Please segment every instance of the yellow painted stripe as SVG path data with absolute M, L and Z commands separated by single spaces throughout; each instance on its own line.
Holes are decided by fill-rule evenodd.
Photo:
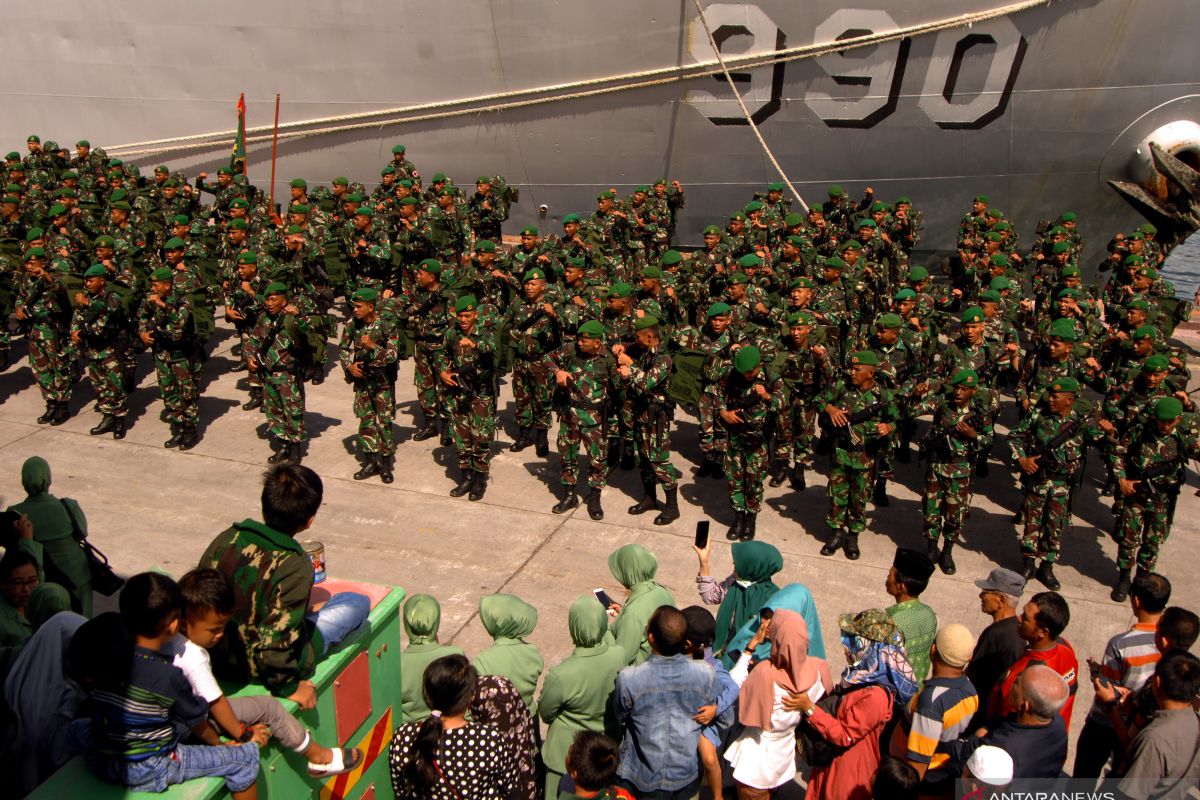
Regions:
M 361 778 L 366 769 L 370 767 L 383 750 L 387 748 L 393 736 L 392 717 L 392 708 L 390 707 L 371 730 L 354 746 L 363 751 L 363 758 L 358 767 L 351 771 L 331 778 L 325 782 L 320 791 L 320 800 L 341 800 L 350 794 L 356 784 Z

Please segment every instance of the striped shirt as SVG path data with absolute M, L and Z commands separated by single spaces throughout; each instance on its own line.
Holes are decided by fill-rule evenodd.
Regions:
M 1156 627 L 1155 623 L 1138 623 L 1128 631 L 1114 636 L 1107 644 L 1100 667 L 1100 673 L 1114 683 L 1136 692 L 1146 683 L 1153 674 L 1161 657 L 1154 640 Z M 1112 728 L 1111 719 L 1104 709 L 1094 702 L 1088 716 L 1088 722 Z
M 914 598 L 890 607 L 885 611 L 904 635 L 906 655 L 918 682 L 923 681 L 928 675 L 931 667 L 930 650 L 937 633 L 937 620 L 935 612 L 927 605 Z
M 968 725 L 978 708 L 979 700 L 975 688 L 965 676 L 951 677 L 933 677 L 926 681 L 923 690 L 910 701 L 902 725 L 898 725 L 891 746 L 892 754 L 914 763 L 928 765 L 925 780 L 927 784 L 953 779 L 949 754 L 950 744 L 966 734 Z

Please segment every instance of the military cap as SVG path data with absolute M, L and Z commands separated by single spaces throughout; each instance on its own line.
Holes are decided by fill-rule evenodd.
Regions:
M 40 138 L 37 134 L 32 134 L 27 137 L 27 142 L 31 142 L 40 143 Z
M 300 235 L 304 233 L 304 228 L 298 225 L 292 225 L 287 227 L 285 231 L 285 235 Z
M 344 198 L 343 202 L 352 204 L 357 203 L 362 203 L 366 200 L 361 193 L 355 192 L 349 194 Z
M 720 235 L 721 232 L 719 227 L 715 225 L 710 225 L 705 227 L 703 231 L 703 235 Z
M 840 257 L 832 256 L 824 260 L 824 267 L 827 269 L 832 269 L 841 270 L 846 267 L 846 263 Z
M 1051 248 L 1051 252 L 1056 255 L 1070 251 L 1070 244 L 1064 240 L 1060 242 L 1055 242 Z
M 103 235 L 96 238 L 92 244 L 96 247 L 112 247 L 115 243 L 115 239 L 112 237 L 107 235 Z
M 233 208 L 249 208 L 249 202 L 246 198 L 242 197 L 238 197 L 231 200 L 230 205 Z
M 349 185 L 349 179 L 344 176 L 338 176 L 333 179 L 331 183 L 334 185 Z
M 1127 309 L 1135 310 L 1150 311 L 1150 304 L 1147 298 L 1136 296 L 1134 298 L 1128 301 L 1125 305 Z
M 1053 381 L 1050 387 L 1050 392 L 1056 392 L 1077 393 L 1079 390 L 1079 384 L 1076 378 L 1068 376 L 1064 376 Z
M 440 190 L 437 194 L 439 197 L 446 196 L 450 196 L 452 197 L 456 195 L 456 192 L 454 188 L 447 185 Z M 411 198 L 415 201 L 417 198 Z M 405 198 L 405 200 L 410 199 L 410 198 Z
M 1142 266 L 1144 263 L 1144 259 L 1142 256 L 1135 254 L 1130 254 L 1123 261 L 1124 266 Z
M 1050 236 L 1054 236 L 1059 235 L 1064 236 L 1068 235 L 1067 229 L 1060 225 L 1056 225 L 1051 227 L 1047 234 Z
M 0 203 L 9 204 L 19 204 L 20 198 L 14 195 L 6 195 L 0 198 Z
M 1072 265 L 1067 265 L 1062 269 L 1061 274 L 1062 277 L 1074 277 L 1082 275 L 1079 267 Z
M 290 181 L 290 187 L 293 188 L 307 189 L 307 181 L 302 178 L 295 178 Z
M 665 177 L 660 177 L 654 181 L 654 186 L 662 185 L 666 185 L 667 181 Z
M 815 318 L 813 314 L 806 310 L 799 310 L 788 314 L 787 321 L 789 327 L 800 326 L 805 325 L 810 326 L 815 324 Z
M 128 197 L 128 190 L 121 188 L 112 192 L 110 196 L 110 200 L 115 201 L 125 201 Z
M 397 144 L 392 147 L 392 151 L 393 155 L 406 153 L 405 145 L 401 144 Z
M 608 287 L 606 294 L 606 298 L 626 298 L 631 296 L 632 292 L 632 288 L 628 283 L 622 282 L 617 282 Z
M 783 240 L 787 243 L 797 248 L 802 248 L 805 243 L 803 238 L 799 236 L 788 236 Z
M 238 264 L 252 264 L 256 265 L 258 262 L 258 257 L 256 253 L 249 251 L 239 253 L 238 260 Z
M 886 643 L 894 641 L 897 631 L 896 624 L 884 609 L 870 609 L 857 614 L 845 613 L 841 614 L 838 619 L 839 630 L 846 635 L 860 637 L 867 640 Z
M 494 253 L 496 250 L 496 243 L 488 239 L 480 239 L 475 244 L 474 248 L 475 252 Z
M 711 304 L 706 311 L 706 318 L 710 319 L 717 316 L 727 315 L 731 312 L 731 308 L 727 303 L 721 302 L 716 302 Z
M 263 293 L 264 298 L 268 296 L 277 294 L 288 295 L 289 293 L 288 287 L 284 283 L 277 281 L 272 281 L 264 288 Z
M 907 196 L 899 196 L 895 202 L 897 206 L 903 204 L 907 205 L 911 205 L 911 199 Z
M 460 313 L 466 311 L 477 309 L 478 303 L 477 298 L 473 295 L 468 294 L 461 297 L 455 302 L 455 313 Z
M 897 301 L 903 301 L 916 299 L 917 296 L 915 291 L 911 288 L 905 287 L 895 293 L 894 298 Z
M 354 213 L 355 216 L 373 217 L 375 211 L 370 206 L 365 204 L 359 206 Z
M 131 211 L 131 205 L 127 201 L 121 200 L 122 201 L 112 202 L 112 208 L 125 211 Z
M 30 242 L 42 238 L 45 234 L 43 228 L 39 227 L 32 227 L 26 233 L 26 242 Z
M 46 258 L 46 253 L 45 248 L 39 246 L 30 248 L 26 252 L 25 257 L 26 261 L 37 258 Z
M 759 256 L 753 253 L 749 253 L 740 257 L 739 262 L 739 266 L 746 268 L 761 266 L 762 260 Z
M 65 205 L 59 204 L 54 204 L 49 210 L 48 215 L 52 218 L 67 214 L 68 211 Z
M 974 202 L 983 203 L 985 204 L 989 202 L 988 196 L 980 194 L 974 197 Z
M 4 186 L 4 191 L 9 194 L 21 194 L 21 185 L 14 183 L 9 183 Z
M 869 228 L 874 229 L 878 227 L 876 222 L 872 219 L 864 218 L 858 222 L 856 227 L 859 229 L 865 228 Z
M 399 205 L 404 206 L 414 206 L 419 204 L 418 198 L 410 195 L 410 196 L 403 198 L 399 201 Z M 442 191 L 445 193 L 449 193 L 453 194 L 453 190 L 447 189 Z
M 878 318 L 877 323 L 878 327 L 885 329 L 897 329 L 903 327 L 903 320 L 898 314 L 892 313 L 884 313 Z
M 381 177 L 388 175 L 392 175 L 396 174 L 395 168 L 391 164 L 383 168 L 380 173 Z
M 771 192 L 780 192 L 784 190 L 784 186 L 783 182 L 776 181 L 767 184 L 767 190 Z
M 968 369 L 959 369 L 953 375 L 951 379 L 951 384 L 956 386 L 963 385 L 969 388 L 974 388 L 978 386 L 979 378 L 978 374 L 974 370 Z
M 520 235 L 524 236 L 527 235 L 537 236 L 540 235 L 538 229 L 534 226 L 527 226 L 520 230 Z
M 1057 299 L 1071 298 L 1072 299 L 1079 299 L 1080 294 L 1078 289 L 1068 287 L 1060 290 L 1056 295 Z
M 1142 372 L 1168 372 L 1170 366 L 1167 356 L 1160 354 L 1154 354 L 1145 359 L 1142 366 Z
M 759 201 L 752 201 L 747 203 L 744 209 L 745 213 L 749 214 L 757 211 L 761 211 L 763 207 L 763 203 Z
M 893 566 L 897 571 L 907 577 L 919 580 L 928 580 L 932 575 L 935 569 L 933 561 L 923 552 L 914 549 L 904 548 L 898 548 L 894 557 Z
M 1011 230 L 1013 226 L 1010 222 L 1006 221 L 1001 221 L 992 225 L 991 229 L 998 232 Z
M 1064 223 L 1067 222 L 1071 222 L 1077 220 L 1077 215 L 1073 212 L 1069 212 L 1062 213 L 1061 219 Z
M 244 218 L 236 218 L 230 221 L 229 226 L 229 230 L 247 230 L 249 226 L 248 220 Z
M 985 213 L 985 217 L 991 219 L 1001 219 L 1004 217 L 1004 213 L 998 209 L 994 208 L 989 208 Z
M 886 212 L 888 208 L 887 204 L 883 202 L 874 202 L 869 210 L 873 213 L 882 212 Z
M 101 264 L 93 264 L 87 268 L 87 269 L 84 273 L 84 278 L 107 277 L 108 275 L 107 269 Z
M 396 186 L 411 189 L 414 187 L 413 181 L 409 179 L 402 179 L 396 183 Z
M 23 173 L 26 171 L 24 165 L 21 163 L 16 163 L 11 165 L 8 169 L 10 172 L 14 172 Z
M 1051 325 L 1049 331 L 1050 337 L 1060 339 L 1066 342 L 1074 342 L 1077 338 L 1077 332 L 1075 327 L 1071 320 L 1065 318 L 1056 320 Z
M 445 174 L 446 173 L 438 172 L 432 176 L 431 182 L 436 183 L 447 182 L 448 178 Z
M 597 338 L 603 338 L 605 334 L 605 330 L 602 324 L 595 320 L 590 320 L 581 324 L 578 330 L 578 335 L 582 337 Z
M 291 206 L 288 213 L 305 215 L 309 213 L 310 209 L 309 204 L 297 203 Z
M 1158 277 L 1158 272 L 1154 268 L 1147 266 L 1142 266 L 1137 272 L 1137 277 L 1144 277 L 1155 281 Z
M 586 260 L 582 257 L 570 256 L 566 258 L 566 268 L 569 269 L 573 268 L 582 269 L 586 266 Z
M 656 327 L 661 323 L 655 316 L 647 315 L 636 319 L 633 325 L 634 330 L 638 331 Z
M 660 266 L 673 266 L 681 263 L 683 259 L 682 254 L 677 250 L 671 249 L 664 252 L 660 259 Z
M 424 271 L 436 276 L 440 276 L 442 272 L 442 265 L 439 260 L 431 258 L 423 259 L 419 264 L 419 270 Z
M 827 191 L 827 195 L 831 198 L 836 198 L 840 197 L 844 195 L 844 189 L 839 185 L 834 184 L 830 186 Z
M 1183 409 L 1182 403 L 1177 397 L 1161 397 L 1156 403 L 1154 408 L 1155 418 L 1160 421 L 1171 421 L 1181 416 Z
M 990 288 L 980 293 L 979 300 L 982 302 L 998 303 L 1002 301 L 1002 296 L 998 290 Z
M 746 217 L 744 213 L 739 212 L 731 215 L 730 218 L 731 221 L 745 221 Z
M 790 213 L 784 217 L 784 225 L 789 228 L 795 227 L 804 223 L 804 219 L 803 215 L 796 213 Z
M 849 240 L 842 245 L 840 249 L 841 251 L 854 250 L 861 250 L 862 246 L 860 242 L 856 240 Z
M 735 354 L 733 359 L 735 368 L 738 372 L 745 373 L 757 368 L 761 362 L 761 352 L 757 347 L 751 346 L 743 346 L 738 349 Z
M 1152 236 L 1157 234 L 1158 230 L 1152 223 L 1145 223 L 1137 229 L 1140 232 L 1147 236 Z
M 790 289 L 806 288 L 807 289 L 814 289 L 815 287 L 811 279 L 806 276 L 801 276 L 794 280 L 790 285 Z
M 735 272 L 730 275 L 728 282 L 731 284 L 747 284 L 749 281 L 749 277 L 741 272 Z
M 365 287 L 357 290 L 353 293 L 351 298 L 352 302 L 376 303 L 379 298 L 379 293 L 375 288 Z
M 78 179 L 78 173 L 72 170 L 68 170 L 63 172 L 60 177 L 63 181 L 75 179 Z M 65 188 L 58 191 L 72 191 L 69 189 Z
M 1128 238 L 1132 240 L 1144 241 L 1145 237 L 1144 232 L 1137 230 L 1130 234 Z
M 545 280 L 545 273 L 540 269 L 530 269 L 524 273 L 522 280 L 523 282 L 527 282 L 535 280 Z
M 171 218 L 172 225 L 187 225 L 190 223 L 190 219 L 187 215 L 183 214 L 175 215 Z
M 1147 339 L 1154 339 L 1159 330 L 1151 325 L 1142 325 L 1132 332 L 1131 337 L 1132 340 L 1137 341 Z
M 171 237 L 164 243 L 164 250 L 184 249 L 187 245 L 185 241 L 178 237 Z
M 634 189 L 635 193 L 644 193 L 642 194 L 648 193 L 650 189 L 649 185 L 639 185 Z
M 174 277 L 173 271 L 167 267 L 161 267 L 156 269 L 151 273 L 150 278 L 151 281 L 172 281 Z
M 569 213 L 564 216 L 562 220 L 562 224 L 579 223 L 581 222 L 579 214 L 575 213 Z
M 994 231 L 990 231 L 985 235 L 985 239 L 990 242 L 1003 242 L 1003 235 L 999 232 Z
M 156 174 L 169 174 L 169 168 L 165 165 L 159 165 L 155 167 L 154 172 Z
M 662 275 L 662 270 L 658 267 L 653 265 L 649 265 L 644 267 L 641 273 L 641 277 L 651 279 L 661 279 Z
M 7 161 L 20 161 L 21 157 L 20 152 L 13 151 L 8 153 L 5 157 Z
M 853 353 L 849 361 L 853 365 L 878 366 L 879 362 L 876 353 L 870 350 L 863 350 Z
M 961 323 L 966 324 L 981 323 L 985 321 L 985 315 L 981 308 L 976 306 L 972 306 L 965 309 L 962 313 L 961 318 Z
M 480 176 L 475 180 L 476 185 L 485 184 L 491 185 L 491 178 L 487 176 Z
M 232 170 L 228 167 L 222 167 L 217 170 L 218 175 L 231 175 L 233 174 Z M 114 165 L 112 161 L 109 161 L 110 166 Z

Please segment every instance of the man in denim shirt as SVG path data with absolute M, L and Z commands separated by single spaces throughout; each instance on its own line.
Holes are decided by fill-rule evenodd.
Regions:
M 616 721 L 625 730 L 620 750 L 621 762 L 617 772 L 624 784 L 644 800 L 684 800 L 697 796 L 700 778 L 697 749 L 702 727 L 693 718 L 701 707 L 715 704 L 721 691 L 715 670 L 703 661 L 694 660 L 685 653 L 688 625 L 685 615 L 674 607 L 662 606 L 651 617 L 646 630 L 653 654 L 640 665 L 625 668 L 618 674 L 613 699 Z

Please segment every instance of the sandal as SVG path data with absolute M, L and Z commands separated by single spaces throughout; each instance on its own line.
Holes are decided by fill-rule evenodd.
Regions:
M 357 748 L 333 748 L 331 751 L 333 755 L 332 761 L 327 764 L 316 764 L 309 762 L 308 767 L 308 774 L 315 778 L 339 775 L 356 769 L 363 762 L 363 753 Z

